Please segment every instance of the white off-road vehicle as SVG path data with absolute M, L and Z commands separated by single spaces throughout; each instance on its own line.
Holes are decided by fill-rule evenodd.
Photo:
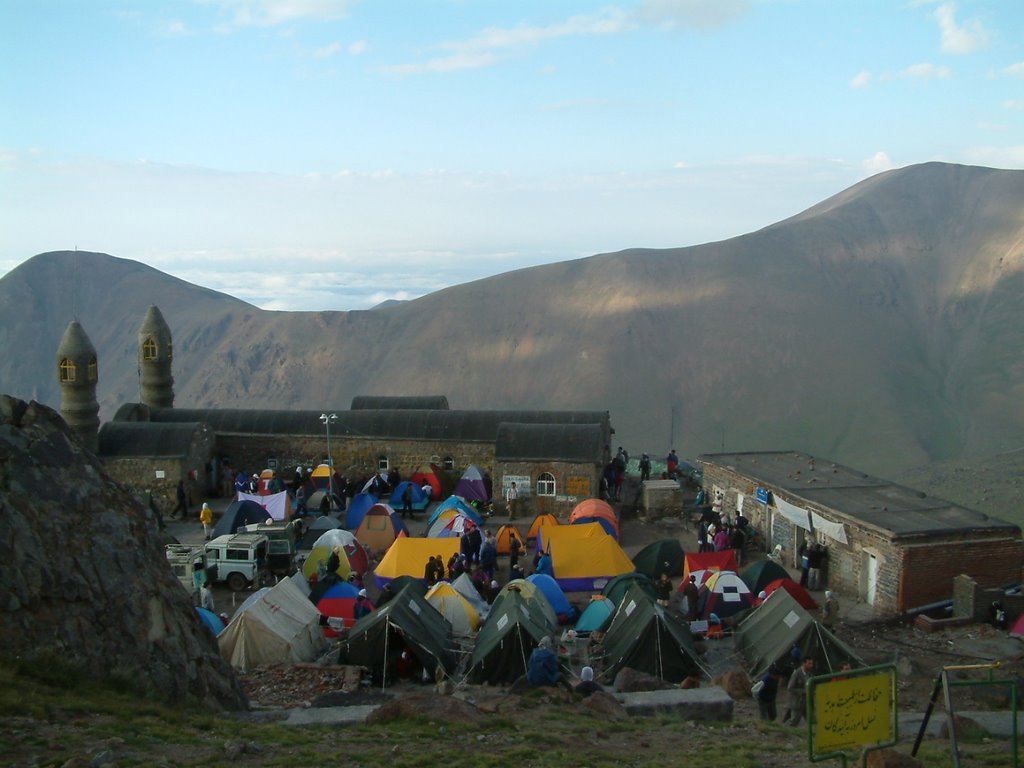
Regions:
M 247 586 L 260 587 L 268 573 L 269 538 L 265 535 L 252 533 L 238 533 L 218 537 L 206 543 L 205 547 L 208 573 L 213 574 L 215 582 L 225 582 L 232 591 L 243 591 Z

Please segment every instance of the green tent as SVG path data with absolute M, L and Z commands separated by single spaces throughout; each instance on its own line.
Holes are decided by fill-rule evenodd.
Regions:
M 401 575 L 392 579 L 390 583 L 393 593 L 397 594 L 402 591 L 405 587 L 411 585 L 416 592 L 421 596 L 425 596 L 428 590 L 426 585 L 423 580 L 407 575 Z
M 625 594 L 633 584 L 638 584 L 652 600 L 657 600 L 657 594 L 651 581 L 645 574 L 634 572 L 619 575 L 612 578 L 601 591 L 602 596 L 609 598 L 616 606 L 620 604 Z
M 864 664 L 855 653 L 818 622 L 784 589 L 777 589 L 738 625 L 735 636 L 735 649 L 746 661 L 751 678 L 758 678 L 764 675 L 773 663 L 788 664 L 794 643 L 800 648 L 802 658 L 814 658 L 815 672 L 819 674 L 838 670 L 845 661 L 855 668 Z
M 602 643 L 605 666 L 602 678 L 612 681 L 620 669 L 628 667 L 660 678 L 677 684 L 689 676 L 708 676 L 708 671 L 701 662 L 693 642 L 688 623 L 677 613 L 666 610 L 651 599 L 640 583 L 633 583 L 622 598 Z
M 414 587 L 408 586 L 385 605 L 358 620 L 342 642 L 339 657 L 340 663 L 361 665 L 369 669 L 375 685 L 387 685 L 395 681 L 397 663 L 403 651 L 410 651 L 416 671 L 425 671 L 432 678 L 439 663 L 448 673 L 454 669 L 456 662 L 452 647 L 452 629 L 448 621 L 422 597 Z
M 773 560 L 766 558 L 753 563 L 742 571 L 741 578 L 755 597 L 760 592 L 765 589 L 767 585 L 778 579 L 791 579 L 789 572 L 782 566 Z
M 678 539 L 662 539 L 645 546 L 633 559 L 634 566 L 636 571 L 645 575 L 652 580 L 657 580 L 663 572 L 674 578 L 682 576 L 685 553 L 681 543 Z
M 497 597 L 485 622 L 479 630 L 465 679 L 471 683 L 510 684 L 526 673 L 528 659 L 533 649 L 544 636 L 554 636 L 557 626 L 550 621 L 535 601 L 528 601 L 518 590 L 510 590 Z

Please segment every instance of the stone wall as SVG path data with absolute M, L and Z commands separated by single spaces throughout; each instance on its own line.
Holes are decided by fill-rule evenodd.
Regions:
M 516 479 L 519 492 L 519 517 L 548 513 L 567 521 L 574 507 L 584 499 L 596 497 L 599 490 L 600 469 L 596 464 L 548 461 L 524 462 L 497 462 L 496 470 L 492 475 L 494 484 L 493 495 L 501 512 L 505 513 L 504 500 L 504 488 L 506 480 Z M 554 478 L 554 495 L 543 495 L 538 493 L 538 482 L 545 472 Z M 529 478 L 529 483 L 524 487 L 524 478 Z
M 648 480 L 641 483 L 641 509 L 644 516 L 649 519 L 658 519 L 670 516 L 679 516 L 682 512 L 684 501 L 684 494 L 679 482 L 668 480 Z
M 86 451 L 56 412 L 36 403 L 28 404 L 7 396 L 0 396 L 0 563 L 0 641 L 5 653 L 43 662 L 53 657 L 95 679 L 114 678 L 146 695 L 177 702 L 189 700 L 232 709 L 247 707 L 246 697 L 229 665 L 221 658 L 215 637 L 200 620 L 188 595 L 171 572 L 154 517 L 105 471 L 94 455 Z

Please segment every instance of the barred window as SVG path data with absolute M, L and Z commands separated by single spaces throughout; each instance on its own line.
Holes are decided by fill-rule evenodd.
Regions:
M 554 476 L 550 473 L 544 471 L 538 478 L 536 486 L 538 496 L 554 496 L 556 492 L 556 485 Z

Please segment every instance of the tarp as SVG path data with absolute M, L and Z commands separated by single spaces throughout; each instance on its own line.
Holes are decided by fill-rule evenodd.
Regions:
M 778 589 L 738 625 L 735 635 L 735 648 L 745 661 L 751 678 L 756 679 L 764 675 L 773 663 L 787 664 L 794 644 L 799 647 L 803 658 L 812 657 L 815 661 L 815 675 L 837 670 L 847 661 L 855 668 L 865 666 L 860 658 L 799 605 L 796 600 L 783 589 Z
M 582 612 L 575 625 L 575 629 L 578 634 L 586 635 L 598 631 L 604 631 L 610 622 L 615 610 L 615 603 L 607 597 L 599 596 L 593 596 L 590 602 Z
M 367 511 L 362 521 L 354 532 L 357 538 L 373 552 L 385 552 L 392 546 L 393 542 L 403 534 L 408 537 L 409 531 L 401 517 L 388 505 L 383 503 L 377 503 Z
M 251 500 L 233 501 L 215 525 L 211 535 L 212 538 L 236 533 L 242 526 L 255 523 L 264 524 L 267 519 L 267 512 L 261 505 Z
M 601 591 L 602 596 L 609 598 L 617 608 L 625 595 L 634 583 L 638 584 L 652 600 L 657 600 L 657 593 L 651 581 L 646 575 L 636 572 L 632 572 L 617 576 L 606 584 Z
M 335 546 L 341 546 L 347 556 L 351 571 L 361 575 L 367 572 L 369 565 L 368 555 L 365 548 L 351 532 L 340 528 L 323 532 L 314 543 L 314 547 L 322 546 L 331 549 Z
M 554 535 L 560 532 L 589 526 L 560 526 L 545 532 L 545 546 L 550 553 L 554 579 L 565 592 L 601 590 L 614 576 L 635 571 L 633 564 L 615 539 L 601 531 L 601 535 L 578 538 Z
M 742 579 L 734 571 L 720 571 L 711 575 L 700 588 L 698 594 L 698 611 L 703 619 L 708 620 L 713 613 L 722 620 L 752 608 L 754 597 Z
M 514 525 L 510 524 L 504 524 L 500 526 L 495 535 L 495 542 L 498 555 L 508 555 L 510 552 L 510 544 L 513 538 L 518 539 L 521 555 L 525 553 L 525 539 Z
M 490 606 L 480 594 L 473 583 L 471 577 L 467 572 L 463 572 L 455 580 L 451 582 L 453 588 L 457 591 L 476 609 L 482 621 L 488 617 Z
M 613 536 L 617 541 L 620 537 L 620 526 L 618 516 L 610 504 L 600 499 L 584 499 L 575 506 L 569 518 L 570 525 L 581 523 L 596 522 L 600 524 L 608 534 Z
M 645 574 L 652 580 L 658 579 L 663 572 L 672 577 L 682 574 L 685 557 L 685 553 L 681 544 L 678 539 L 661 539 L 645 546 L 632 559 L 636 571 Z
M 565 624 L 573 622 L 578 612 L 570 603 L 559 585 L 552 577 L 545 574 L 531 574 L 526 580 L 535 585 L 548 601 L 555 613 L 559 624 Z
M 430 500 L 423 491 L 420 485 L 410 480 L 406 480 L 399 483 L 390 496 L 390 503 L 393 508 L 397 510 L 403 509 L 404 505 L 404 492 L 407 487 L 412 489 L 411 509 L 418 511 L 424 511 L 430 503 Z
M 387 583 L 400 576 L 405 575 L 422 581 L 427 563 L 430 557 L 440 555 L 443 563 L 447 563 L 449 558 L 459 551 L 460 540 L 456 538 L 428 539 L 403 537 L 395 541 L 373 571 L 377 585 L 381 588 Z
M 364 666 L 370 670 L 373 683 L 382 686 L 391 684 L 397 679 L 400 656 L 406 650 L 415 662 L 414 679 L 419 681 L 421 672 L 425 671 L 432 680 L 438 664 L 450 673 L 455 667 L 455 657 L 452 650 L 452 627 L 443 616 L 412 588 L 406 587 L 384 605 L 358 620 L 342 642 L 339 657 L 342 663 Z
M 773 560 L 766 558 L 755 562 L 742 571 L 741 577 L 755 597 L 760 591 L 765 590 L 768 584 L 779 579 L 789 579 L 789 573 L 785 568 Z
M 320 613 L 326 616 L 342 619 L 345 628 L 351 628 L 355 622 L 354 610 L 359 588 L 349 582 L 336 582 L 332 584 L 318 584 L 313 587 L 309 597 L 310 601 L 315 605 Z M 333 628 L 325 627 L 324 632 L 325 637 L 330 638 L 338 637 L 339 632 Z
M 453 635 L 459 637 L 471 636 L 480 625 L 480 615 L 464 596 L 449 583 L 443 581 L 435 584 L 426 594 L 425 599 L 447 619 L 451 626 Z
M 683 576 L 684 584 L 692 571 L 703 570 L 721 571 L 725 570 L 734 571 L 738 570 L 734 551 L 730 549 L 717 552 L 693 553 L 686 553 L 683 569 Z
M 662 679 L 672 683 L 678 683 L 691 676 L 708 676 L 708 672 L 699 659 L 688 625 L 680 615 L 656 604 L 639 585 L 635 584 L 626 592 L 613 617 L 602 642 L 606 663 L 602 678 L 611 682 L 620 669 L 627 667 Z
M 808 591 L 802 587 L 797 582 L 790 578 L 778 579 L 765 586 L 766 597 L 769 596 L 778 589 L 783 589 L 787 592 L 804 608 L 808 610 L 814 610 L 818 608 L 818 604 Z
M 478 633 L 465 678 L 471 683 L 510 684 L 526 674 L 528 660 L 532 651 L 543 637 L 554 635 L 556 628 L 537 607 L 524 600 L 522 593 L 512 590 L 499 595 L 492 606 L 490 615 Z
M 463 473 L 455 487 L 454 494 L 467 501 L 477 500 L 487 502 L 491 497 L 491 485 L 481 469 L 475 465 L 470 465 Z
M 320 613 L 289 577 L 285 578 L 249 606 L 235 615 L 230 623 L 218 637 L 218 643 L 221 654 L 233 667 L 244 670 L 263 665 L 288 664 L 314 661 L 327 646 L 319 625 Z
M 276 521 L 281 521 L 285 520 L 288 514 L 289 501 L 287 492 L 283 490 L 275 493 L 259 494 L 256 495 L 244 493 L 239 493 L 239 501 L 250 501 L 259 505 L 264 509 L 264 523 L 268 517 Z
M 482 526 L 483 521 L 475 510 L 462 499 L 456 496 L 450 496 L 439 504 L 429 518 L 427 524 L 428 528 L 433 525 L 440 516 L 448 510 L 453 509 L 466 516 L 477 525 Z
M 379 502 L 377 497 L 368 493 L 357 493 L 351 500 L 346 510 L 344 527 L 351 531 L 355 531 L 359 526 L 369 509 Z
M 556 526 L 560 524 L 558 519 L 553 515 L 549 513 L 539 513 L 534 519 L 530 527 L 526 539 L 536 539 L 539 535 L 542 527 L 547 525 Z

